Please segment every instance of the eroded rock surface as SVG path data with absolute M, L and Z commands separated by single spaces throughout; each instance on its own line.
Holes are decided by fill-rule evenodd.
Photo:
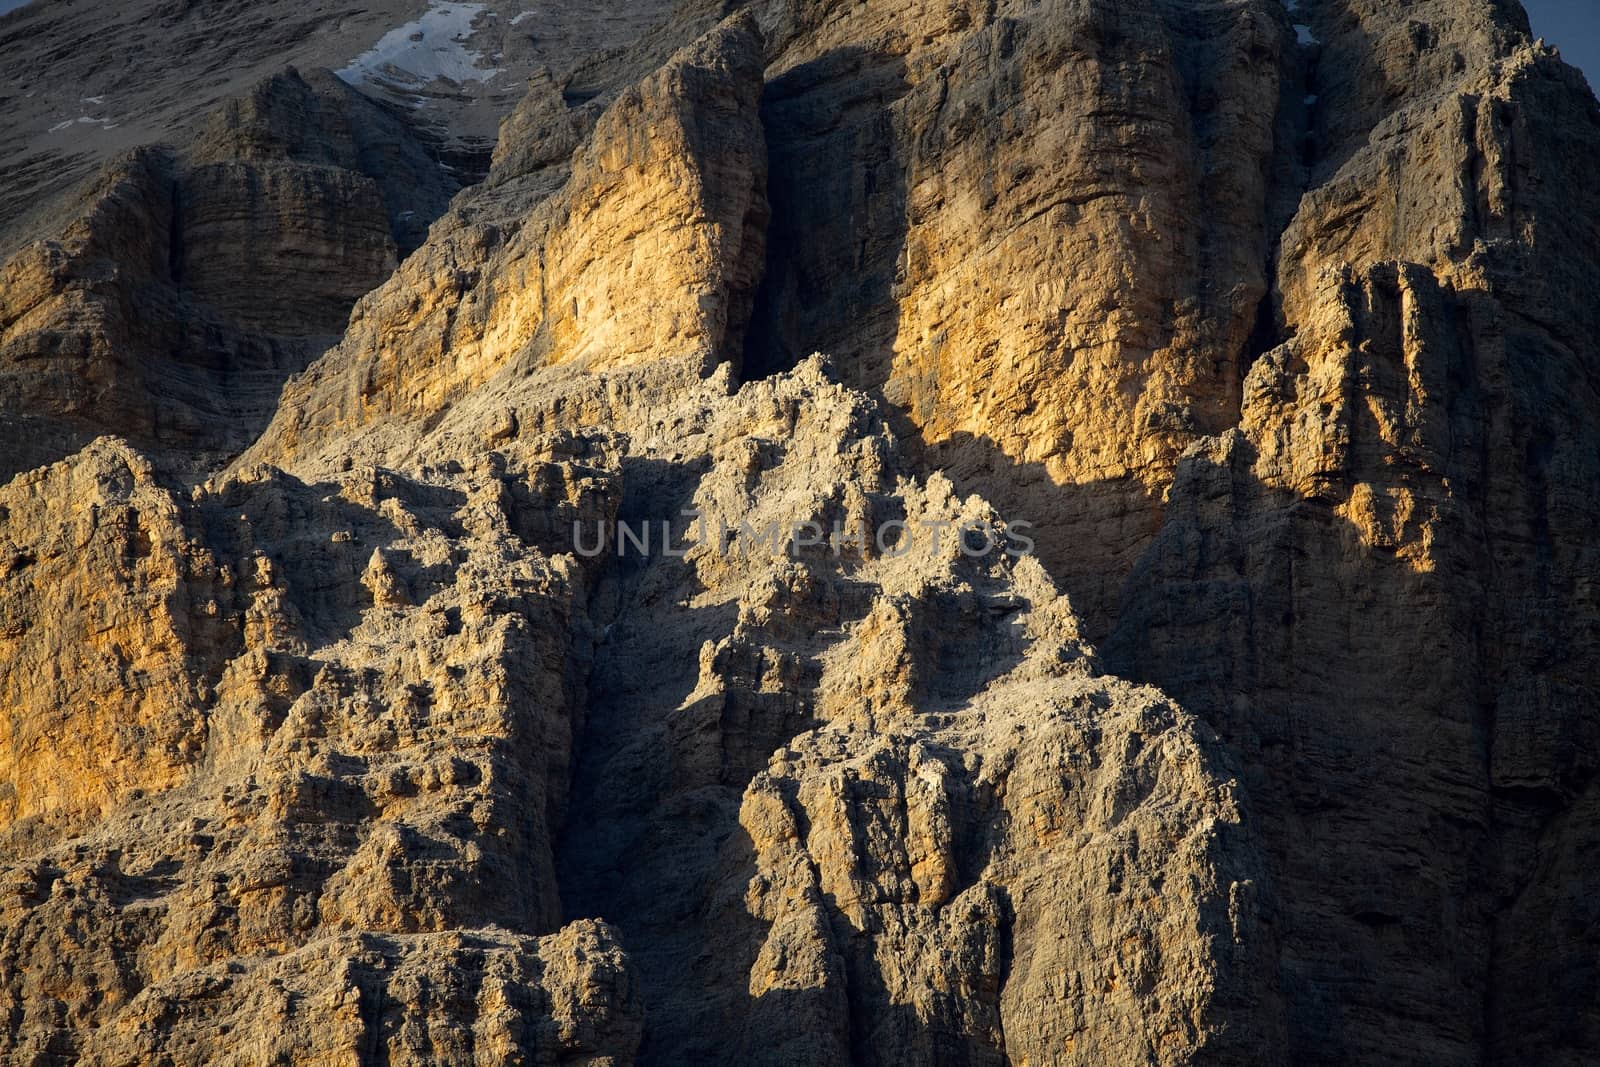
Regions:
M 326 73 L 306 78 L 291 70 L 259 85 L 249 96 L 218 109 L 201 137 L 183 154 L 156 147 L 139 148 L 107 165 L 58 235 L 26 245 L 0 269 L 0 441 L 5 442 L 0 474 L 8 476 L 63 456 L 103 433 L 115 433 L 190 467 L 234 454 L 266 423 L 284 379 L 316 356 L 343 332 L 352 303 L 393 271 L 402 245 L 419 241 L 417 222 L 441 212 L 457 186 L 404 127 Z
M 755 335 L 765 359 L 820 350 L 836 353 L 854 383 L 883 390 L 959 485 L 992 493 L 1002 508 L 1039 525 L 1041 552 L 1098 626 L 1114 605 L 1121 577 L 1159 522 L 1160 498 L 1179 454 L 1197 437 L 1232 425 L 1249 338 L 1268 287 L 1267 262 L 1283 142 L 1292 140 L 1293 118 L 1279 105 L 1295 88 L 1295 35 L 1280 3 L 1063 2 L 1042 4 L 924 4 L 796 5 L 784 21 L 764 112 L 773 146 L 775 224 Z
M 562 927 L 550 838 L 564 817 L 573 732 L 582 710 L 584 574 L 569 555 L 547 556 L 514 533 L 519 486 L 525 507 L 601 520 L 617 506 L 603 446 L 554 440 L 527 471 L 484 457 L 498 472 L 473 491 L 366 468 L 315 487 L 263 470 L 182 501 L 156 486 L 147 463 L 110 440 L 5 489 L 10 562 L 3 592 L 9 732 L 0 747 L 9 789 L 5 841 L 7 1054 L 19 1059 L 196 1062 L 335 1056 L 484 1055 L 551 1063 L 584 1053 L 598 1062 L 629 1062 L 640 1028 L 632 971 L 605 926 Z M 478 1002 L 473 1024 L 436 1003 Z
M 676 358 L 693 360 L 703 374 L 739 348 L 764 255 L 766 154 L 759 121 L 762 43 L 754 20 L 746 16 L 680 51 L 659 71 L 620 95 L 596 120 L 584 143 L 573 153 L 574 129 L 554 91 L 537 86 L 513 125 L 529 124 L 534 153 L 504 154 L 502 166 L 518 168 L 519 183 L 543 189 L 542 170 L 557 167 L 564 182 L 525 216 L 503 226 L 474 220 L 469 206 L 443 223 L 441 234 L 386 285 L 359 304 L 344 342 L 286 390 L 278 416 L 245 460 L 289 465 L 343 451 L 354 433 L 406 440 L 495 376 L 519 376 L 540 367 L 570 364 L 589 370 Z
M 1577 162 L 1600 148 L 1600 110 L 1576 73 L 1519 37 L 1493 6 L 1434 4 L 1397 25 L 1384 5 L 1307 5 L 1329 42 L 1315 83 L 1327 93 L 1327 158 L 1283 237 L 1275 298 L 1290 338 L 1250 366 L 1237 430 L 1198 444 L 1178 466 L 1162 531 L 1133 573 L 1107 657 L 1122 670 L 1159 684 L 1216 725 L 1244 754 L 1284 895 L 1282 934 L 1293 1039 L 1304 1061 L 1568 1062 L 1594 1031 L 1588 995 L 1568 985 L 1556 1010 L 1534 989 L 1548 972 L 1576 977 L 1554 895 L 1588 892 L 1563 856 L 1581 839 L 1595 757 L 1593 542 L 1598 445 L 1593 302 L 1573 297 L 1600 266 L 1599 205 Z M 1347 82 L 1339 65 L 1361 53 L 1365 78 Z M 1353 970 L 1383 977 L 1350 987 Z M 1398 1035 L 1395 1010 L 1413 1021 Z
M 459 4 L 440 0 L 263 0 L 244 6 L 202 0 L 133 0 L 108 6 L 95 0 L 54 0 L 23 5 L 0 17 L 0 44 L 9 60 L 0 74 L 0 146 L 0 254 L 11 255 L 18 241 L 48 235 L 57 197 L 127 150 L 153 142 L 186 143 L 202 129 L 214 108 L 245 95 L 285 67 L 332 71 L 420 133 L 445 161 L 464 174 L 480 178 L 494 145 L 497 125 L 522 97 L 528 77 L 549 69 L 564 77 L 606 61 L 650 33 L 675 11 L 671 0 L 616 0 L 566 7 L 511 0 Z M 435 49 L 447 53 L 453 61 L 439 64 Z M 396 55 L 396 46 L 420 46 Z
M 894 440 L 871 400 L 828 381 L 818 361 L 728 396 L 725 370 L 617 437 L 608 434 L 504 435 L 492 449 L 459 429 L 435 438 L 432 463 L 406 473 L 359 466 L 312 485 L 270 468 L 251 468 L 176 500 L 125 447 L 108 441 L 8 488 L 6 543 L 36 546 L 7 576 L 5 632 L 23 631 L 112 559 L 160 596 L 155 607 L 84 621 L 107 645 L 145 653 L 111 679 L 59 660 L 82 692 L 22 687 L 54 647 L 21 645 L 9 669 L 18 721 L 45 724 L 78 707 L 62 734 L 4 738 L 8 780 L 25 781 L 43 748 L 59 789 L 21 796 L 4 846 L 12 1054 L 191 1063 L 338 1049 L 385 1049 L 389 1058 L 478 1056 L 614 1062 L 693 1059 L 798 1063 L 851 1055 L 942 1063 L 953 1045 L 981 1063 L 1033 1048 L 1089 1064 L 1122 1047 L 1174 1064 L 1208 1051 L 1270 1063 L 1271 1013 L 1242 1028 L 1232 1013 L 1271 1000 L 1271 933 L 1259 914 L 1262 867 L 1227 759 L 1213 734 L 1158 693 L 1106 677 L 1037 560 L 972 554 L 974 537 L 1003 535 L 992 508 L 899 471 Z M 617 518 L 692 538 L 677 508 L 689 503 L 747 523 L 910 524 L 893 549 L 716 542 L 644 561 L 574 552 L 572 522 L 602 532 Z M 154 732 L 143 708 L 189 707 L 184 745 Z M 66 521 L 27 506 L 44 498 L 85 498 Z M 87 538 L 94 549 L 73 557 L 54 547 Z M 464 1031 L 460 1002 L 481 1006 Z M 119 684 L 141 700 L 108 701 Z
M 116 161 L 52 236 L 9 261 L 0 303 L 0 583 L 0 1048 L 14 1062 L 1054 1063 L 1591 1063 L 1600 1051 L 1592 971 L 1595 724 L 1596 333 L 1600 206 L 1586 169 L 1600 148 L 1600 105 L 1507 3 L 1484 0 L 1078 0 L 838 4 L 694 1 L 591 15 L 614 46 L 545 62 L 511 98 L 476 75 L 458 105 L 506 115 L 484 181 L 456 194 L 472 125 L 433 132 L 380 106 L 450 88 L 287 71 L 215 110 L 178 149 L 143 148 Z M 535 32 L 491 4 L 462 47 Z M 1034 522 L 1038 556 L 1007 554 L 1012 520 Z

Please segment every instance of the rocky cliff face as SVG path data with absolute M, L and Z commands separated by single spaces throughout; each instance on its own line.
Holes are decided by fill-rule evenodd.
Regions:
M 543 64 L 515 100 L 492 87 L 490 40 L 578 34 L 574 20 L 472 4 L 408 11 L 423 39 L 467 8 L 419 75 L 403 32 L 351 50 L 340 73 L 281 71 L 215 108 L 171 147 L 139 148 L 19 229 L 0 304 L 0 997 L 14 1063 L 1588 1063 L 1600 1054 L 1590 913 L 1600 607 L 1594 593 L 1597 313 L 1583 295 L 1600 275 L 1600 201 L 1584 168 L 1600 150 L 1600 104 L 1509 3 L 1486 0 L 1077 0 L 851 4 L 691 1 L 587 13 L 592 50 Z M 504 117 L 493 153 L 469 143 L 485 113 Z
M 1097 623 L 1110 611 L 1121 576 L 1152 533 L 1177 456 L 1199 436 L 1223 430 L 1236 419 L 1247 344 L 1264 294 L 1276 181 L 1292 177 L 1283 156 L 1295 118 L 1283 98 L 1297 99 L 1294 31 L 1277 3 L 1072 3 L 925 6 L 908 28 L 900 4 L 800 5 L 784 22 L 766 112 L 774 148 L 776 230 L 763 296 L 758 349 L 769 360 L 817 348 L 841 354 L 855 383 L 884 392 L 964 489 L 997 486 L 1005 508 L 1040 524 L 1044 555 Z
M 198 136 L 212 110 L 252 93 L 257 85 L 286 66 L 331 71 L 420 133 L 443 161 L 465 174 L 480 177 L 495 142 L 498 123 L 524 94 L 526 79 L 539 72 L 595 72 L 657 28 L 674 9 L 669 0 L 557 7 L 517 0 L 458 3 L 446 0 L 262 0 L 242 5 L 216 0 L 141 0 L 109 7 L 95 0 L 49 0 L 0 14 L 0 47 L 9 60 L 0 74 L 0 138 L 8 148 L 0 164 L 0 255 L 8 255 L 25 240 L 49 235 L 57 223 L 51 197 L 89 177 L 110 158 L 150 142 L 187 142 Z
M 1197 447 L 1179 464 L 1163 529 L 1132 575 L 1108 654 L 1116 665 L 1178 694 L 1247 752 L 1281 884 L 1302 903 L 1286 910 L 1284 987 L 1298 1000 L 1290 1031 L 1328 1062 L 1385 1053 L 1431 1062 L 1574 1062 L 1590 1056 L 1585 994 L 1568 985 L 1555 1004 L 1533 990 L 1546 966 L 1572 976 L 1555 897 L 1583 892 L 1584 878 L 1554 857 L 1570 853 L 1594 765 L 1592 536 L 1595 435 L 1593 308 L 1575 295 L 1600 264 L 1595 201 L 1576 163 L 1600 144 L 1600 113 L 1580 78 L 1547 52 L 1528 45 L 1494 7 L 1439 6 L 1395 28 L 1377 10 L 1317 11 L 1330 43 L 1319 70 L 1377 39 L 1367 81 L 1317 81 L 1335 110 L 1317 124 L 1332 149 L 1282 238 L 1275 299 L 1289 339 L 1250 366 L 1238 428 Z M 1391 977 L 1335 995 L 1354 959 Z M 1361 843 L 1359 864 L 1304 843 Z M 1399 1045 L 1389 1015 L 1401 1003 L 1414 1022 Z M 1344 133 L 1333 119 L 1366 113 L 1371 129 Z M 1449 71 L 1432 84 L 1408 84 L 1417 68 Z
M 0 380 L 6 396 L 4 475 L 26 470 L 108 431 L 201 463 L 238 450 L 266 421 L 284 377 L 304 365 L 342 332 L 351 303 L 393 271 L 401 242 L 418 240 L 416 222 L 442 212 L 455 185 L 403 126 L 325 73 L 308 81 L 292 70 L 261 83 L 247 98 L 218 109 L 200 139 L 184 154 L 144 147 L 112 162 L 76 204 L 58 237 L 29 244 L 5 265 L 0 303 Z
M 570 117 L 559 93 L 538 86 L 512 122 L 530 125 L 531 153 L 505 153 L 484 197 L 467 198 L 424 251 L 356 310 L 344 342 L 287 390 L 277 418 L 246 459 L 292 466 L 304 456 L 345 452 L 350 436 L 414 438 L 416 426 L 434 424 L 491 378 L 520 378 L 541 368 L 567 365 L 589 371 L 663 360 L 688 360 L 704 374 L 738 348 L 763 260 L 766 160 L 758 110 L 761 88 L 761 45 L 751 25 L 743 35 L 704 38 L 591 117 Z M 507 185 L 522 186 L 517 218 L 474 218 L 475 200 L 508 195 Z
M 63 458 L 106 431 L 135 441 L 163 466 L 193 477 L 249 445 L 270 418 L 285 378 L 305 367 L 344 333 L 352 306 L 419 246 L 462 184 L 482 177 L 494 147 L 494 125 L 523 98 L 527 82 L 578 69 L 595 92 L 639 71 L 634 52 L 648 56 L 704 27 L 708 16 L 696 12 L 651 33 L 667 11 L 659 3 L 541 18 L 536 36 L 519 4 L 444 4 L 433 2 L 370 5 L 144 4 L 107 9 L 89 3 L 35 4 L 0 18 L 0 44 L 16 69 L 52 72 L 0 87 L 7 113 L 0 124 L 10 160 L 0 165 L 0 279 L 0 477 Z M 44 195 L 77 181 L 66 196 Z

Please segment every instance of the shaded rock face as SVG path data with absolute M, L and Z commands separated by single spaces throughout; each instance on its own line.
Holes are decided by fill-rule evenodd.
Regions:
M 588 121 L 569 118 L 554 87 L 537 87 L 511 121 L 530 130 L 532 151 L 502 154 L 500 169 L 528 173 L 521 180 L 544 192 L 547 169 L 558 184 L 525 216 L 502 224 L 474 219 L 469 205 L 441 224 L 441 234 L 386 285 L 360 303 L 345 341 L 285 391 L 280 412 L 246 460 L 288 465 L 307 457 L 343 452 L 353 430 L 411 434 L 416 423 L 436 422 L 457 402 L 512 363 L 512 373 L 567 363 L 591 370 L 685 356 L 707 371 L 738 348 L 764 255 L 766 158 L 757 109 L 761 88 L 761 43 L 753 22 L 746 20 L 735 30 L 703 38 Z M 491 191 L 509 178 L 492 173 Z M 573 152 L 579 131 L 588 138 Z
M 507 115 L 484 182 L 460 193 L 428 135 L 326 74 L 283 72 L 217 109 L 182 150 L 142 149 L 113 164 L 58 229 L 8 262 L 0 302 L 0 608 L 0 1048 L 15 1062 L 1050 1063 L 1591 1063 L 1600 1052 L 1593 970 L 1595 708 L 1595 351 L 1600 202 L 1586 171 L 1600 147 L 1600 105 L 1509 4 L 1482 0 L 1198 0 L 745 4 L 690 0 L 652 30 L 601 5 L 622 46 L 536 74 Z M 1033 523 L 1040 553 L 1010 552 L 1016 519 Z
M 1284 892 L 1285 989 L 1292 996 L 1291 1033 L 1309 1063 L 1390 1056 L 1433 1062 L 1576 1062 L 1591 1055 L 1586 968 L 1566 954 L 1562 898 L 1588 882 L 1565 862 L 1581 830 L 1594 763 L 1593 493 L 1597 433 L 1592 306 L 1573 295 L 1600 264 L 1595 224 L 1600 205 L 1578 176 L 1576 163 L 1600 144 L 1600 111 L 1571 70 L 1492 23 L 1439 11 L 1404 38 L 1419 64 L 1447 65 L 1454 75 L 1428 93 L 1411 89 L 1359 147 L 1332 157 L 1283 236 L 1277 296 L 1291 339 L 1251 366 L 1238 430 L 1200 445 L 1180 463 L 1163 530 L 1133 573 L 1107 657 L 1121 668 L 1179 695 L 1241 748 Z M 1330 54 L 1381 28 L 1372 11 L 1328 16 Z M 1568 977 L 1559 1006 L 1532 990 L 1547 967 Z M 1387 975 L 1382 983 L 1345 988 L 1352 965 Z M 1398 1003 L 1414 1023 L 1400 1039 L 1388 1016 Z M 1492 45 L 1493 61 L 1456 60 Z
M 460 184 L 437 161 L 421 135 L 324 71 L 303 75 L 291 68 L 256 85 L 247 97 L 227 102 L 211 115 L 188 152 L 192 184 L 227 187 L 229 180 L 251 184 L 268 184 L 283 163 L 295 164 L 315 178 L 317 167 L 349 172 L 374 184 L 399 255 L 408 256 L 426 237 L 429 223 L 443 213 Z M 214 282 L 227 273 L 194 249 L 206 247 L 203 222 L 195 219 L 182 227 L 185 259 L 197 255 L 203 273 L 213 281 L 214 303 L 240 295 Z M 286 226 L 278 241 L 297 235 L 303 240 L 317 235 L 317 228 L 333 222 L 303 208 L 295 218 L 310 234 Z M 285 256 L 289 251 L 267 234 L 252 234 L 238 243 L 254 254 Z M 349 303 L 368 289 L 345 296 L 335 287 L 320 298 L 339 300 L 334 332 L 342 331 Z M 338 271 L 304 259 L 308 249 L 294 248 L 301 254 L 303 272 L 338 279 Z M 249 209 L 264 195 L 245 192 L 230 199 Z M 259 288 L 276 289 L 295 281 L 284 271 Z M 228 202 L 229 197 L 197 191 L 191 194 L 196 201 Z M 282 293 L 251 292 L 250 297 L 284 299 Z M 254 219 L 266 213 L 257 205 L 247 217 Z M 264 266 L 248 262 L 252 277 Z M 222 242 L 217 234 L 211 242 L 220 254 Z
M 4 474 L 25 470 L 108 431 L 204 460 L 236 451 L 262 426 L 285 376 L 302 367 L 343 331 L 352 303 L 394 270 L 399 241 L 416 243 L 418 222 L 442 211 L 455 185 L 403 126 L 326 74 L 307 80 L 292 71 L 264 82 L 246 99 L 221 108 L 188 154 L 141 148 L 108 166 L 57 239 L 31 243 L 0 269 L 5 282 L 0 304 L 0 382 L 6 396 Z
M 157 141 L 187 143 L 200 134 L 214 108 L 251 95 L 258 84 L 290 65 L 304 71 L 333 71 L 418 133 L 441 158 L 464 175 L 479 178 L 494 146 L 497 124 L 518 103 L 529 77 L 547 69 L 562 77 L 603 67 L 674 13 L 673 0 L 635 0 L 556 8 L 526 0 L 499 0 L 457 5 L 438 0 L 260 0 L 244 6 L 223 0 L 133 0 L 109 6 L 96 0 L 55 0 L 24 5 L 0 16 L 0 46 L 9 60 L 0 74 L 0 145 L 0 258 L 54 228 L 52 200 L 131 148 Z M 388 70 L 382 62 L 359 64 L 386 36 L 407 26 L 400 43 L 420 43 L 421 71 L 434 47 L 460 55 L 459 81 Z M 450 28 L 421 43 L 410 40 L 420 16 L 448 11 Z
M 1279 3 L 1107 3 L 1074 1 L 1046 4 L 922 4 L 910 21 L 899 4 L 800 5 L 785 25 L 765 108 L 774 157 L 776 227 L 756 337 L 769 360 L 819 349 L 844 354 L 853 382 L 882 390 L 963 487 L 1004 486 L 996 502 L 1040 525 L 1042 552 L 1098 624 L 1116 601 L 1116 584 L 1159 521 L 1159 498 L 1186 445 L 1235 421 L 1245 352 L 1267 284 L 1271 186 L 1291 132 L 1278 107 L 1293 81 L 1294 34 Z

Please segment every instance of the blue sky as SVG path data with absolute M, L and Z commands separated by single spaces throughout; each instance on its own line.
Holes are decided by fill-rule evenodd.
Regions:
M 1595 0 L 1524 0 L 1536 36 L 1543 36 L 1547 42 L 1558 48 L 1567 62 L 1584 70 L 1592 86 L 1600 85 L 1600 3 Z

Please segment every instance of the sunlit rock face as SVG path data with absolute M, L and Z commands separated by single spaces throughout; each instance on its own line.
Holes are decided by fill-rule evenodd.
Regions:
M 553 12 L 504 3 L 258 9 L 239 84 L 198 70 L 246 25 L 211 5 L 146 5 L 149 24 L 183 26 L 194 55 L 140 90 L 167 103 L 156 132 L 67 165 L 97 172 L 68 196 L 24 167 L 0 188 L 0 702 L 0 1050 L 16 1063 L 237 1063 L 1585 1064 L 1600 1057 L 1592 971 L 1599 610 L 1594 593 L 1600 249 L 1600 104 L 1508 3 L 1485 0 L 1194 0 L 860 3 L 691 0 Z M 84 31 L 92 12 L 71 1 L 0 20 L 0 39 L 35 49 Z
M 1115 602 L 1119 580 L 1158 523 L 1161 496 L 1184 447 L 1236 421 L 1242 369 L 1264 296 L 1283 183 L 1295 181 L 1294 118 L 1283 106 L 1300 74 L 1294 34 L 1279 3 L 1254 3 L 922 5 L 909 26 L 900 4 L 804 5 L 787 22 L 765 107 L 775 163 L 773 251 L 763 293 L 759 353 L 780 358 L 817 349 L 845 354 L 852 381 L 883 391 L 963 488 L 999 487 L 1005 505 L 1041 525 L 1043 554 L 1098 623 Z

